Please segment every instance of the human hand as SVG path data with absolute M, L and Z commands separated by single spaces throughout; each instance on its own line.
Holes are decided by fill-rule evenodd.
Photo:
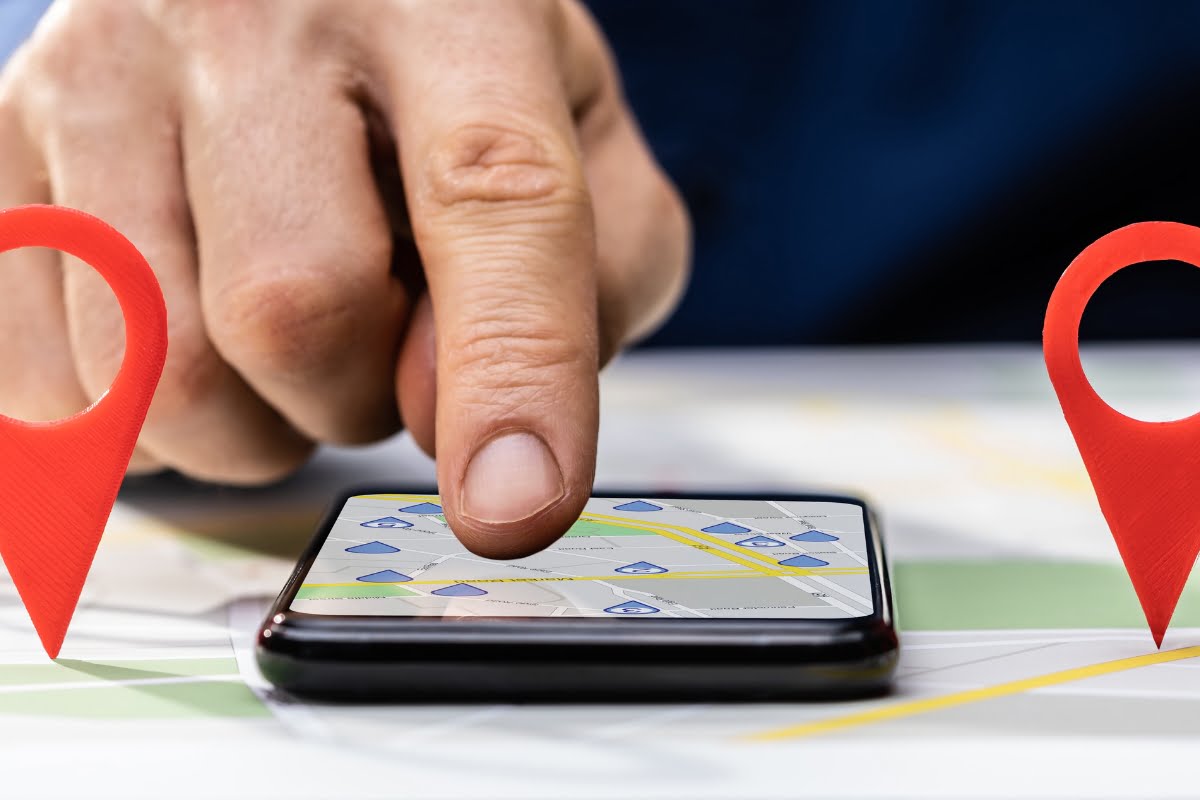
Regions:
M 611 57 L 589 16 L 572 0 L 276 1 L 148 0 L 59 1 L 0 76 L 0 207 L 47 201 L 95 214 L 126 234 L 146 254 L 162 285 L 169 313 L 170 354 L 130 470 L 174 469 L 205 480 L 252 484 L 276 480 L 304 462 L 316 442 L 363 443 L 386 437 L 405 424 L 436 464 L 447 518 L 468 547 L 483 555 L 515 558 L 546 546 L 576 519 L 591 490 L 598 423 L 597 370 L 621 345 L 653 328 L 673 306 L 685 280 L 689 227 L 680 201 L 654 162 L 622 100 Z M 54 419 L 77 411 L 107 390 L 123 355 L 124 331 L 120 308 L 97 272 L 56 252 L 28 249 L 0 255 L 0 411 L 28 419 Z

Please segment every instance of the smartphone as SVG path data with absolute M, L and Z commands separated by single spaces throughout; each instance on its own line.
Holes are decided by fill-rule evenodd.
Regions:
M 882 693 L 891 681 L 898 653 L 887 568 L 876 519 L 863 500 L 844 496 L 707 494 L 700 496 L 614 492 L 592 497 L 580 518 L 558 542 L 534 556 L 506 561 L 485 559 L 468 552 L 449 529 L 437 494 L 388 490 L 347 492 L 337 500 L 259 630 L 256 659 L 265 678 L 294 695 L 350 700 L 750 700 L 848 697 Z

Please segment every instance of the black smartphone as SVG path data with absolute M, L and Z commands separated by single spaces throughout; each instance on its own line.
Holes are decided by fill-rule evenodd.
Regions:
M 700 496 L 616 492 L 593 496 L 579 520 L 557 543 L 536 555 L 511 561 L 488 560 L 468 552 L 449 529 L 437 495 L 386 490 L 349 492 L 337 500 L 258 632 L 257 659 L 263 675 L 275 685 L 297 695 L 335 699 L 378 700 L 748 700 L 849 697 L 880 693 L 890 685 L 898 653 L 888 575 L 877 523 L 864 500 L 844 496 L 707 494 Z

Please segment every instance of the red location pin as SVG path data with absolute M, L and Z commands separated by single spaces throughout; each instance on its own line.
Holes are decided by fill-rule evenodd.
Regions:
M 1143 609 L 1155 642 L 1159 647 L 1200 549 L 1200 414 L 1172 422 L 1140 422 L 1112 409 L 1094 391 L 1083 371 L 1078 349 L 1079 326 L 1083 311 L 1096 289 L 1118 270 L 1141 261 L 1178 260 L 1200 267 L 1200 228 L 1169 222 L 1148 222 L 1126 226 L 1103 237 L 1084 250 L 1065 271 L 1052 294 L 1045 321 L 1043 344 L 1049 375 L 1107 521 Z
M 22 247 L 45 247 L 64 251 L 90 264 L 105 278 L 118 299 L 125 319 L 125 358 L 109 390 L 89 408 L 73 416 L 50 423 L 31 423 L 0 416 L 0 553 L 49 657 L 57 658 L 163 368 L 167 346 L 166 310 L 161 290 L 146 260 L 126 238 L 102 221 L 78 211 L 52 206 L 25 206 L 0 212 L 0 252 Z

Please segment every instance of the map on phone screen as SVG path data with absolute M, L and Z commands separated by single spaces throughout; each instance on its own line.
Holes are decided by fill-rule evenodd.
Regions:
M 581 517 L 558 542 L 534 556 L 506 561 L 485 559 L 466 550 L 450 530 L 437 495 L 378 494 L 353 496 L 346 502 L 291 604 L 292 610 L 310 614 L 416 616 L 447 618 L 492 617 L 798 618 L 817 619 L 867 616 L 874 611 L 863 508 L 849 503 L 786 500 L 610 498 L 591 498 Z

